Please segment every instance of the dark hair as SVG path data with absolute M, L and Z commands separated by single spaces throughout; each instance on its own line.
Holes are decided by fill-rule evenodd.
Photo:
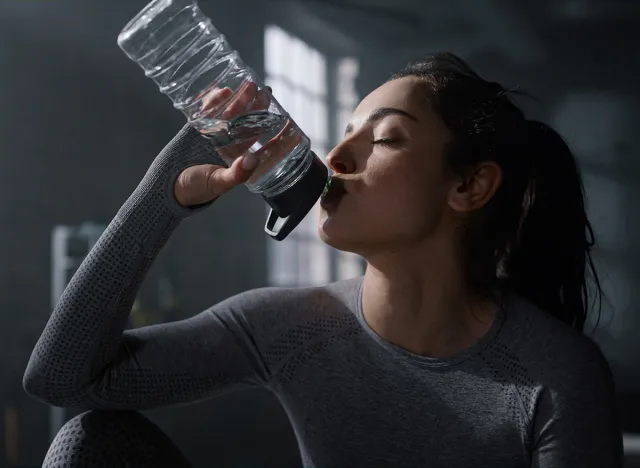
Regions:
M 447 169 L 460 176 L 483 161 L 493 161 L 501 167 L 503 174 L 502 184 L 488 203 L 466 223 L 463 238 L 466 253 L 468 281 L 471 287 L 483 292 L 505 289 L 514 291 L 576 329 L 583 331 L 589 307 L 588 280 L 592 279 L 594 304 L 601 305 L 602 290 L 590 253 L 594 243 L 594 234 L 585 211 L 584 192 L 581 176 L 574 156 L 560 135 L 544 123 L 528 120 L 511 98 L 512 93 L 497 83 L 484 80 L 461 59 L 451 53 L 439 53 L 409 64 L 389 80 L 410 76 L 418 77 L 425 87 L 427 101 L 454 136 L 445 154 Z

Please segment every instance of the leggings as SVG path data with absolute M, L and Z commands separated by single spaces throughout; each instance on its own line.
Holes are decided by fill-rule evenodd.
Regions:
M 134 412 L 90 411 L 79 415 L 67 422 L 58 433 L 51 445 L 45 457 L 42 468 L 160 468 L 164 467 L 179 468 L 189 468 L 193 467 L 167 435 L 148 419 L 139 413 Z

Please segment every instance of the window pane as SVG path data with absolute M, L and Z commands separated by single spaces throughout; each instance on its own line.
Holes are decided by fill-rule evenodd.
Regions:
M 297 246 L 295 242 L 291 242 L 291 239 L 287 239 L 281 242 L 277 242 L 267 238 L 269 248 L 267 249 L 268 257 L 268 279 L 270 284 L 283 286 L 296 284 L 297 273 L 297 254 L 296 250 Z
M 317 99 L 313 101 L 312 106 L 313 115 L 314 115 L 313 121 L 314 125 L 313 130 L 314 137 L 318 142 L 326 143 L 329 137 L 328 132 L 328 121 L 329 119 L 327 102 L 323 99 Z
M 357 105 L 358 97 L 356 89 L 356 81 L 359 70 L 359 62 L 353 58 L 346 58 L 338 61 L 337 72 L 337 100 L 339 105 L 353 109 Z
M 287 102 L 289 106 L 286 109 L 296 122 L 301 129 L 306 132 L 305 128 L 307 127 L 305 120 L 304 109 L 304 104 L 305 98 L 302 92 L 299 88 L 291 88 L 288 92 L 289 94 Z
M 315 132 L 316 126 L 315 120 L 317 117 L 314 112 L 315 103 L 315 99 L 305 92 L 303 91 L 301 92 L 302 104 L 301 108 L 302 120 L 298 123 L 302 129 L 312 141 L 318 140 Z
M 306 78 L 308 57 L 309 53 L 306 44 L 297 38 L 293 37 L 291 40 L 289 51 L 289 56 L 293 65 L 289 71 L 288 77 L 296 87 L 304 87 Z
M 291 94 L 290 87 L 287 82 L 283 80 L 276 76 L 267 75 L 265 79 L 265 84 L 271 87 L 275 98 L 281 106 L 285 109 L 287 109 L 288 100 Z
M 291 38 L 285 31 L 278 27 L 273 25 L 268 25 L 265 31 L 265 41 L 264 45 L 265 49 L 265 70 L 267 74 L 279 76 L 289 76 L 291 65 L 291 58 L 288 53 L 290 46 Z
M 311 285 L 319 285 L 324 284 L 330 281 L 330 252 L 327 246 L 323 244 L 320 240 L 310 243 L 311 255 L 310 269 Z
M 312 141 L 312 149 L 318 157 L 325 161 L 328 153 L 327 147 L 321 142 L 317 144 Z
M 318 97 L 326 97 L 327 88 L 326 61 L 324 56 L 314 49 L 310 49 L 308 57 L 309 61 L 307 69 L 306 86 L 310 93 Z
M 364 273 L 363 260 L 358 256 L 349 252 L 338 252 L 338 263 L 337 267 L 338 280 L 348 279 L 360 276 Z
M 310 277 L 308 267 L 310 263 L 311 259 L 310 258 L 308 245 L 306 241 L 297 238 L 296 242 L 297 254 L 297 267 L 298 273 L 296 279 L 296 284 L 303 286 L 310 285 Z
M 318 285 L 323 284 L 329 281 L 329 251 L 324 245 L 315 240 L 301 240 L 299 243 L 299 269 L 300 273 L 298 277 L 299 284 L 304 285 Z
M 319 203 L 316 203 L 306 216 L 301 222 L 297 230 L 301 237 L 308 239 L 317 239 L 318 243 L 320 241 L 317 235 L 317 227 L 319 215 Z
M 323 159 L 326 155 L 329 119 L 328 108 L 325 97 L 327 90 L 327 77 L 326 62 L 323 55 L 297 38 L 291 36 L 278 27 L 270 26 L 265 30 L 265 68 L 267 72 L 266 83 L 272 87 L 274 95 L 283 108 L 287 110 L 305 133 L 311 138 L 313 150 Z M 271 284 L 286 286 L 315 285 L 325 283 L 331 280 L 331 266 L 330 249 L 318 238 L 317 229 L 319 210 L 318 202 L 285 241 L 277 242 L 268 239 L 268 260 L 269 280 Z
M 352 114 L 352 110 L 349 108 L 343 108 L 338 108 L 335 118 L 335 133 L 338 140 L 334 143 L 341 141 L 345 133 L 346 128 L 351 118 Z

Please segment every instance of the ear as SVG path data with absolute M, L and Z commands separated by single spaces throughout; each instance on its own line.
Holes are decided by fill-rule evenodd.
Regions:
M 502 183 L 502 170 L 499 165 L 492 161 L 488 161 L 479 164 L 469 173 L 462 177 L 452 186 L 448 199 L 448 204 L 452 210 L 463 213 L 474 211 L 484 206 L 494 195 Z

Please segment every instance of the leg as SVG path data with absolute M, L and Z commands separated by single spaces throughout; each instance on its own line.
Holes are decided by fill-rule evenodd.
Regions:
M 191 468 L 190 464 L 165 433 L 140 413 L 133 412 L 90 411 L 79 415 L 67 422 L 59 432 L 52 443 L 43 462 L 43 468 L 160 468 L 164 467 L 179 468 Z

